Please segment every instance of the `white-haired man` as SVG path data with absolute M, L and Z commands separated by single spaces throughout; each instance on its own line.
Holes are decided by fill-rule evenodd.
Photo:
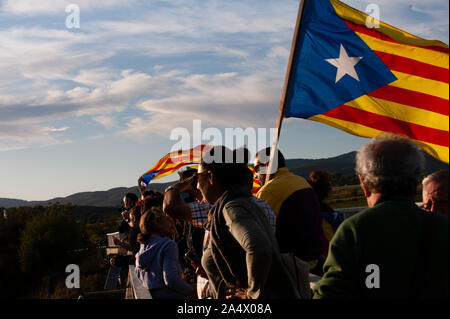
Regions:
M 314 289 L 314 298 L 448 298 L 449 294 L 449 217 L 437 214 L 427 214 L 414 203 L 416 191 L 424 161 L 423 154 L 415 144 L 408 139 L 390 134 L 385 134 L 373 139 L 361 148 L 357 155 L 356 168 L 369 208 L 345 220 L 340 226 L 330 244 L 329 254 L 324 265 L 324 276 Z
M 425 177 L 422 182 L 423 208 L 428 211 L 443 214 L 449 216 L 449 170 L 440 170 Z

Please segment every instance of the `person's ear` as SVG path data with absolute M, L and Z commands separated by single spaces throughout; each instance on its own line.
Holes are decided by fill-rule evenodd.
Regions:
M 359 174 L 358 173 L 358 177 L 360 181 L 360 184 L 364 192 L 364 196 L 367 198 L 371 196 L 371 192 L 370 191 L 365 184 L 361 175 Z
M 209 171 L 208 174 L 208 180 L 209 184 L 213 185 L 217 184 L 217 180 L 216 176 Z

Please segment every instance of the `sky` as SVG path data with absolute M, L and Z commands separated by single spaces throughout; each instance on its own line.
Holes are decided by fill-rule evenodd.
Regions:
M 174 129 L 181 128 L 191 134 L 192 141 L 208 142 L 212 139 L 194 135 L 193 120 L 201 120 L 202 133 L 208 128 L 216 128 L 225 135 L 225 128 L 266 128 L 266 134 L 258 134 L 258 146 L 269 146 L 272 141 L 268 132 L 275 126 L 299 4 L 299 0 L 167 0 L 163 1 L 141 0 L 117 0 L 99 1 L 77 0 L 0 0 L 0 197 L 30 200 L 45 200 L 78 192 L 107 190 L 114 187 L 137 186 L 137 179 L 173 148 L 177 141 Z M 421 37 L 449 42 L 449 6 L 447 0 L 345 0 L 347 4 L 364 12 L 369 4 L 378 4 L 380 20 Z M 287 158 L 320 158 L 331 157 L 359 149 L 368 139 L 357 137 L 317 122 L 298 119 L 288 119 L 283 122 L 279 147 Z M 73 17 L 76 10 L 65 10 L 69 4 L 76 4 L 79 9 L 79 26 Z M 175 180 L 175 176 L 154 181 Z

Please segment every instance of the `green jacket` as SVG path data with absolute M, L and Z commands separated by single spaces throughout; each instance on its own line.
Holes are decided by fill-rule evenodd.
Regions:
M 328 257 L 324 265 L 324 276 L 314 288 L 314 298 L 410 298 L 416 272 L 423 276 L 423 285 L 419 292 L 418 297 L 432 298 L 448 298 L 449 294 L 449 221 L 448 216 L 432 214 L 430 226 L 430 235 L 426 244 L 425 252 L 428 256 L 417 272 L 416 268 L 421 237 L 424 211 L 417 207 L 413 202 L 406 200 L 389 200 L 378 202 L 374 207 L 365 210 L 345 220 L 338 229 L 330 244 Z M 376 274 L 378 272 L 379 288 L 368 288 L 366 281 L 372 286 L 376 281 Z M 373 268 L 365 268 L 374 264 L 378 266 L 378 271 Z

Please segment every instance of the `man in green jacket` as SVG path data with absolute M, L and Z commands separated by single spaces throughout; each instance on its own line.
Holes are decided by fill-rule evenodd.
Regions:
M 356 168 L 369 208 L 345 220 L 338 229 L 330 244 L 328 257 L 324 265 L 324 276 L 314 288 L 314 298 L 449 298 L 449 216 L 425 212 L 415 205 L 414 201 L 417 187 L 425 158 L 419 148 L 408 139 L 390 134 L 384 134 L 373 139 L 361 148 L 356 157 Z

